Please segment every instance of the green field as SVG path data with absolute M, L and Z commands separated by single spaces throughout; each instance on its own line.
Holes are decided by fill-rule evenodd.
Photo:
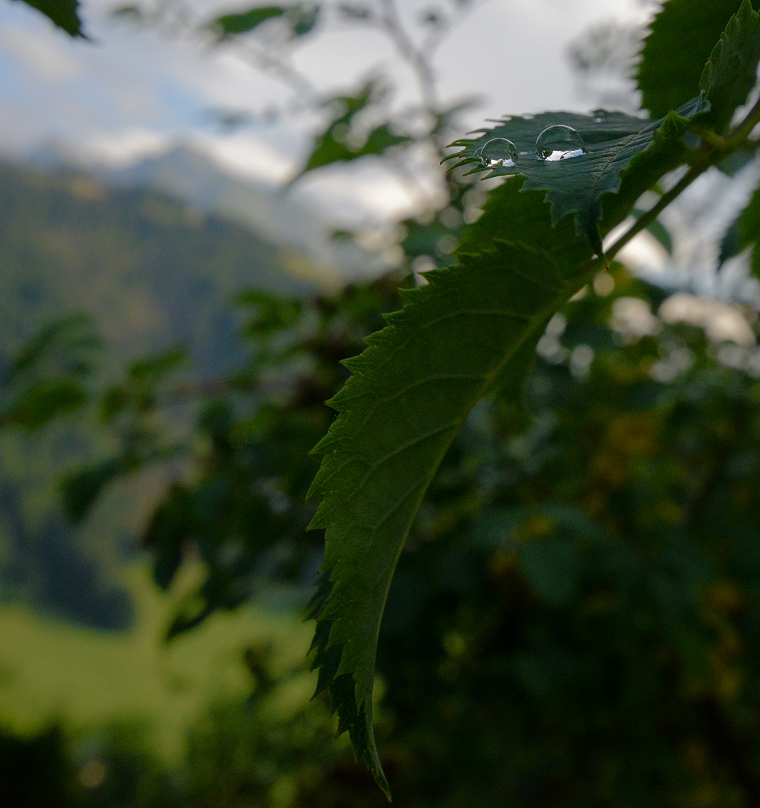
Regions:
M 251 688 L 252 681 L 241 659 L 245 646 L 272 642 L 277 669 L 286 670 L 303 662 L 310 638 L 310 629 L 293 614 L 265 609 L 242 608 L 235 613 L 214 616 L 193 632 L 166 645 L 160 639 L 176 596 L 162 596 L 150 583 L 146 569 L 132 567 L 125 574 L 136 601 L 137 618 L 130 632 L 103 632 L 56 621 L 16 605 L 0 606 L 0 724 L 25 734 L 58 719 L 76 733 L 123 721 L 142 724 L 155 744 L 154 751 L 170 763 L 182 754 L 185 729 L 212 703 L 243 694 Z M 294 707 L 304 703 L 313 687 L 311 677 L 303 676 L 292 681 L 282 697 Z

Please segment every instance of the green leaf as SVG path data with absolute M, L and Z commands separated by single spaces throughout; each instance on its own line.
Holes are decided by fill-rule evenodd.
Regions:
M 326 105 L 337 107 L 337 112 L 322 133 L 316 138 L 314 147 L 305 165 L 293 181 L 308 172 L 321 167 L 338 162 L 349 162 L 370 155 L 383 154 L 387 149 L 409 143 L 412 139 L 408 136 L 396 133 L 388 124 L 381 124 L 366 132 L 362 133 L 356 119 L 366 109 L 379 101 L 385 93 L 375 80 L 367 82 L 354 96 L 340 96 L 333 99 Z
M 642 105 L 656 118 L 663 117 L 671 110 L 675 110 L 686 100 L 697 94 L 705 65 L 729 20 L 739 7 L 741 0 L 668 0 L 656 17 L 645 40 L 636 76 L 638 86 L 642 93 Z M 755 0 L 753 7 L 760 7 L 760 0 Z
M 288 8 L 286 15 L 286 19 L 290 26 L 292 35 L 296 37 L 303 37 L 310 33 L 314 28 L 319 19 L 320 11 L 319 6 L 306 4 Z
M 28 431 L 35 431 L 56 418 L 76 411 L 87 403 L 88 395 L 77 378 L 67 377 L 47 379 L 33 384 L 14 400 L 12 404 L 0 409 L 0 426 L 14 425 Z
M 187 354 L 182 347 L 171 347 L 162 352 L 145 356 L 130 363 L 127 370 L 128 378 L 132 381 L 148 386 L 154 386 L 181 367 L 187 360 Z
M 93 465 L 80 469 L 65 476 L 61 481 L 60 486 L 64 509 L 71 520 L 76 523 L 81 522 L 87 514 L 105 487 L 128 468 L 130 462 L 125 458 L 120 456 L 105 459 Z
M 668 230 L 659 220 L 655 220 L 646 228 L 649 232 L 666 251 L 671 256 L 673 252 L 673 244 L 672 239 Z M 631 214 L 637 219 L 646 212 L 641 209 L 634 209 Z
M 721 249 L 720 263 L 748 248 L 751 249 L 751 271 L 760 280 L 760 252 L 757 248 L 757 244 L 760 239 L 760 187 L 758 187 L 745 208 L 737 219 L 728 230 Z
M 318 622 L 315 638 L 315 665 L 321 668 L 318 690 L 328 689 L 342 730 L 348 730 L 355 748 L 387 795 L 388 788 L 375 747 L 372 726 L 372 694 L 376 646 L 381 618 L 394 569 L 419 504 L 443 456 L 474 404 L 497 384 L 519 389 L 547 320 L 582 284 L 592 251 L 567 222 L 554 229 L 540 193 L 520 192 L 523 183 L 514 181 L 498 189 L 474 231 L 486 235 L 493 226 L 509 239 L 504 220 L 516 223 L 515 237 L 543 247 L 539 250 L 515 241 L 486 238 L 477 254 L 460 254 L 458 266 L 426 274 L 428 285 L 403 292 L 405 309 L 388 317 L 388 327 L 370 337 L 364 354 L 345 363 L 354 375 L 330 403 L 341 415 L 315 450 L 324 457 L 309 494 L 323 498 L 311 526 L 327 531 L 323 570 L 329 576 L 311 610 Z
M 276 17 L 282 17 L 286 12 L 286 8 L 281 6 L 265 6 L 251 9 L 245 12 L 223 15 L 213 20 L 208 26 L 222 39 L 228 38 L 232 36 L 250 32 L 266 21 Z
M 143 21 L 144 17 L 142 9 L 138 6 L 128 4 L 113 9 L 110 13 L 113 18 L 130 21 L 138 23 Z
M 30 431 L 38 429 L 56 418 L 81 408 L 89 400 L 84 381 L 89 381 L 94 368 L 94 350 L 101 347 L 101 342 L 93 330 L 91 319 L 86 314 L 78 313 L 59 318 L 44 325 L 27 340 L 10 360 L 3 378 L 0 382 L 0 426 L 15 425 Z
M 81 20 L 79 16 L 79 0 L 20 0 L 49 18 L 55 25 L 73 37 L 88 39 L 83 31 Z
M 301 37 L 311 32 L 318 21 L 320 11 L 319 6 L 311 4 L 298 4 L 289 6 L 267 6 L 254 8 L 244 12 L 229 14 L 218 17 L 209 23 L 208 27 L 215 32 L 220 40 L 226 39 L 230 37 L 251 32 L 263 23 L 275 18 L 281 18 L 285 20 L 290 28 L 291 35 L 295 37 Z
M 9 364 L 6 383 L 15 382 L 30 374 L 43 372 L 54 364 L 68 371 L 80 376 L 86 375 L 90 365 L 85 356 L 103 345 L 94 330 L 92 320 L 90 316 L 81 312 L 63 316 L 43 325 L 23 344 Z
M 524 188 L 546 191 L 546 199 L 551 208 L 552 221 L 556 222 L 570 214 L 574 214 L 577 232 L 585 235 L 599 254 L 602 250 L 599 229 L 603 197 L 620 192 L 623 172 L 630 167 L 637 169 L 615 204 L 629 211 L 636 197 L 669 168 L 679 165 L 686 147 L 681 139 L 691 119 L 706 109 L 705 102 L 696 98 L 663 120 L 652 122 L 621 113 L 600 111 L 594 115 L 560 112 L 550 112 L 528 117 L 507 117 L 494 128 L 482 131 L 478 138 L 457 140 L 453 145 L 464 147 L 462 151 L 446 158 L 456 160 L 459 165 L 470 163 L 477 164 L 472 173 L 486 173 L 487 177 L 520 174 L 527 178 Z M 585 141 L 586 154 L 554 162 L 537 159 L 536 138 L 545 129 L 556 124 L 573 127 Z M 475 153 L 493 138 L 510 139 L 517 149 L 518 159 L 513 167 L 484 167 Z M 656 139 L 658 147 L 647 152 Z M 645 153 L 646 157 L 634 163 L 637 157 Z M 609 218 L 606 205 L 605 220 Z
M 704 69 L 700 84 L 700 89 L 712 106 L 705 119 L 719 132 L 725 131 L 731 122 L 734 111 L 745 102 L 756 83 L 757 67 L 760 57 L 760 14 L 753 10 L 750 0 L 744 0 L 737 14 L 731 18 Z
M 590 116 L 548 114 L 534 118 L 514 118 L 472 140 L 458 141 L 464 151 L 451 157 L 463 163 L 476 161 L 475 150 L 493 136 L 509 136 L 523 153 L 514 170 L 500 168 L 492 174 L 525 174 L 492 190 L 484 215 L 464 231 L 456 266 L 426 274 L 427 286 L 404 292 L 405 309 L 387 318 L 388 327 L 368 338 L 368 347 L 361 356 L 345 363 L 354 375 L 330 403 L 340 415 L 316 449 L 324 458 L 309 494 L 323 499 L 310 527 L 325 529 L 326 543 L 322 583 L 310 609 L 317 622 L 313 646 L 314 666 L 320 669 L 318 691 L 327 690 L 339 719 L 339 729 L 348 731 L 357 754 L 364 760 L 387 795 L 388 787 L 379 760 L 372 731 L 372 694 L 376 646 L 383 609 L 394 570 L 419 504 L 445 452 L 474 404 L 493 388 L 515 399 L 520 390 L 536 344 L 551 316 L 596 270 L 586 220 L 591 219 L 597 240 L 628 215 L 641 193 L 682 163 L 688 151 L 683 140 L 692 120 L 707 106 L 699 97 L 655 124 L 615 112 L 590 123 Z M 561 163 L 543 163 L 532 150 L 539 131 L 557 122 L 578 126 L 586 137 L 588 154 Z

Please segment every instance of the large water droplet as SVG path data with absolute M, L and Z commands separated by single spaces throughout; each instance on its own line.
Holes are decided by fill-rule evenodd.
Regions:
M 483 165 L 490 168 L 501 167 L 509 168 L 514 166 L 518 159 L 518 152 L 514 143 L 506 138 L 495 138 L 490 140 L 480 149 L 475 153 Z
M 565 125 L 554 125 L 543 130 L 539 135 L 536 141 L 536 152 L 538 159 L 549 162 L 564 160 L 581 156 L 586 154 L 585 142 L 580 134 L 572 127 Z

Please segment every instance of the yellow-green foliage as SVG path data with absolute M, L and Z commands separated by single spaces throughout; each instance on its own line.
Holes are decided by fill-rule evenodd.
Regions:
M 44 618 L 23 607 L 9 604 L 0 608 L 0 723 L 22 732 L 32 732 L 52 720 L 61 719 L 74 730 L 87 729 L 116 721 L 142 722 L 154 740 L 155 752 L 172 761 L 180 756 L 186 728 L 213 702 L 247 693 L 252 683 L 243 663 L 241 649 L 248 645 L 271 642 L 276 650 L 276 665 L 286 669 L 303 660 L 307 649 L 309 629 L 290 613 L 276 613 L 262 609 L 242 608 L 233 614 L 215 615 L 195 631 L 166 645 L 159 639 L 171 612 L 173 598 L 161 596 L 151 584 L 143 567 L 131 568 L 126 575 L 137 602 L 137 619 L 132 630 L 122 633 L 98 631 Z M 314 684 L 304 675 L 302 683 L 296 680 L 283 695 L 283 710 L 306 701 Z

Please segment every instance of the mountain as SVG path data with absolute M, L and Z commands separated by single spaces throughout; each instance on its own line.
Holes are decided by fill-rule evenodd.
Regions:
M 236 336 L 240 318 L 230 303 L 237 292 L 252 286 L 285 294 L 308 294 L 317 288 L 315 281 L 295 277 L 287 268 L 287 250 L 236 222 L 182 203 L 164 193 L 123 183 L 119 188 L 70 168 L 47 171 L 0 162 L 0 385 L 4 361 L 25 338 L 50 319 L 80 309 L 92 315 L 109 348 L 102 367 L 107 375 L 119 374 L 125 361 L 179 343 L 186 346 L 200 377 L 214 377 L 235 365 L 243 350 Z M 107 440 L 89 420 L 30 436 L 13 432 L 0 432 L 0 601 L 17 598 L 36 607 L 102 628 L 126 626 L 132 609 L 118 578 L 129 541 L 123 527 L 137 499 L 135 492 L 112 499 L 96 518 L 78 530 L 67 524 L 58 507 L 56 481 L 62 471 L 108 453 Z
M 319 282 L 334 285 L 351 279 L 379 274 L 384 266 L 382 258 L 350 241 L 332 239 L 334 227 L 319 209 L 296 198 L 287 188 L 236 176 L 226 171 L 204 153 L 187 145 L 178 145 L 157 156 L 146 157 L 124 167 L 114 167 L 100 162 L 79 167 L 111 187 L 154 190 L 172 197 L 205 214 L 212 214 L 247 227 L 264 239 L 280 247 L 286 265 L 297 274 L 305 273 Z M 37 154 L 35 160 L 46 167 L 76 165 L 74 158 L 49 149 Z
M 283 249 L 231 220 L 190 208 L 167 195 L 135 187 L 111 187 L 103 181 L 71 170 L 46 172 L 0 162 L 0 353 L 7 351 L 47 319 L 74 310 L 85 310 L 94 316 L 119 360 L 138 352 L 154 350 L 178 341 L 186 344 L 205 372 L 219 371 L 220 358 L 234 354 L 236 318 L 229 304 L 234 294 L 249 285 L 280 293 L 305 293 L 316 288 L 316 282 L 294 277 L 287 268 Z

